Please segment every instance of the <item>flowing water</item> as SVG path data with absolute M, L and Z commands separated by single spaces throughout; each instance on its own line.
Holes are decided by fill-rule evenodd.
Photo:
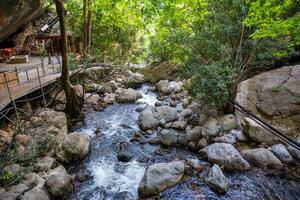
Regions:
M 84 162 L 78 166 L 79 169 L 75 172 L 77 177 L 85 177 L 77 179 L 75 190 L 70 199 L 83 200 L 138 199 L 137 189 L 146 167 L 151 163 L 163 162 L 167 162 L 176 158 L 193 159 L 197 159 L 197 155 L 181 149 L 172 148 L 164 155 L 160 155 L 154 152 L 161 147 L 158 145 L 150 145 L 145 142 L 131 142 L 135 150 L 135 154 L 132 160 L 126 163 L 118 161 L 117 157 L 118 147 L 120 142 L 130 141 L 135 133 L 139 130 L 137 122 L 139 113 L 135 110 L 146 103 L 152 107 L 156 100 L 156 94 L 148 91 L 149 86 L 144 85 L 139 89 L 143 95 L 138 104 L 116 104 L 110 106 L 102 112 L 91 111 L 87 112 L 84 123 L 79 130 L 84 134 L 90 135 L 91 139 L 91 152 Z M 230 189 L 227 194 L 221 196 L 216 194 L 210 190 L 203 180 L 203 176 L 207 173 L 207 170 L 187 178 L 176 186 L 166 191 L 161 194 L 161 199 L 179 200 L 194 199 L 235 199 L 239 200 L 250 199 L 262 199 L 295 200 L 300 199 L 300 181 L 296 179 L 287 178 L 281 175 L 276 175 L 268 174 L 262 170 L 254 168 L 250 171 L 242 173 L 226 173 L 225 175 L 230 179 L 232 184 Z

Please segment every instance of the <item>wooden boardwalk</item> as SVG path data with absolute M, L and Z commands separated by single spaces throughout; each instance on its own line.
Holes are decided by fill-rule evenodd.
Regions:
M 11 97 L 10 98 L 9 92 L 7 88 L 7 83 L 2 84 L 5 85 L 5 89 L 0 90 L 0 111 L 7 107 L 11 103 L 11 99 L 16 100 L 29 94 L 42 88 L 40 86 L 44 87 L 53 83 L 57 81 L 61 74 L 60 65 L 56 60 L 53 64 L 47 64 L 43 67 L 40 65 L 34 67 L 29 65 L 28 67 L 21 66 L 23 67 L 18 66 L 20 71 L 18 71 L 18 80 L 19 84 L 8 84 L 10 89 Z

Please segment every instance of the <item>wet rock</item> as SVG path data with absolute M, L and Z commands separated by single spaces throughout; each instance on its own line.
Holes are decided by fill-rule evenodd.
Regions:
M 282 144 L 275 144 L 277 145 L 273 145 L 271 150 L 275 155 L 276 156 L 284 163 L 290 163 L 293 159 L 289 152 L 287 151 L 286 147 Z
M 45 183 L 45 186 L 47 190 L 52 196 L 57 198 L 66 199 L 72 190 L 73 188 L 73 181 L 72 177 L 68 174 L 67 173 L 64 167 L 60 166 L 59 166 L 49 173 Z
M 148 131 L 147 130 L 156 128 L 159 124 L 160 121 L 159 120 L 155 114 L 155 112 L 154 108 L 150 107 L 149 107 L 140 113 L 139 118 L 139 124 L 140 128 L 144 131 Z
M 231 133 L 234 137 L 235 135 L 235 138 L 239 141 L 244 142 L 248 141 L 248 139 L 246 135 L 240 130 L 236 130 L 234 129 L 230 131 L 230 135 Z
M 91 94 L 93 95 L 89 94 L 85 94 L 85 104 L 90 105 L 88 106 L 93 106 L 98 104 L 100 101 L 100 96 L 97 94 Z
M 197 126 L 195 127 L 187 133 L 187 140 L 189 141 L 198 142 L 202 137 L 202 128 L 199 126 Z
M 172 101 L 174 100 L 170 101 L 170 106 L 172 107 L 176 107 L 177 105 L 176 101 Z
M 30 141 L 31 140 L 31 136 L 22 134 L 17 134 L 15 138 L 18 143 L 24 146 L 28 146 L 27 145 Z
M 15 200 L 22 195 L 25 191 L 29 190 L 28 186 L 22 183 L 21 183 L 17 185 L 15 185 L 11 187 L 5 192 L 4 193 L 0 193 L 0 199 L 7 200 Z
M 187 122 L 185 121 L 176 121 L 172 123 L 171 128 L 176 129 L 182 131 L 184 131 L 187 126 Z
M 116 97 L 116 101 L 119 103 L 134 103 L 140 98 L 142 98 L 142 96 L 140 92 L 133 90 L 135 89 L 130 88 L 128 89 L 122 89 L 120 93 Z
M 146 198 L 159 195 L 159 193 L 160 193 L 169 188 L 172 187 L 180 182 L 183 177 L 185 168 L 185 164 L 183 162 L 179 161 L 171 161 L 173 162 L 165 163 L 159 163 L 151 165 L 147 168 L 141 181 L 138 188 L 138 193 L 140 198 Z
M 2 171 L 3 171 L 4 174 L 9 174 L 10 179 L 16 178 L 16 177 L 21 175 L 22 170 L 20 165 L 18 164 L 11 164 L 13 165 L 8 165 L 4 167 Z
M 160 140 L 161 143 L 168 146 L 183 146 L 187 144 L 186 135 L 176 130 L 172 129 L 163 129 L 159 134 L 158 136 Z
M 137 87 L 146 81 L 145 80 L 145 79 L 143 75 L 137 72 L 135 73 L 129 70 L 127 70 L 123 81 L 123 84 L 127 86 L 128 87 Z
M 164 104 L 160 101 L 156 101 L 155 103 L 155 107 L 158 107 L 163 105 Z
M 173 121 L 175 121 L 178 117 L 178 116 L 177 112 L 175 108 L 172 108 L 168 106 L 160 106 L 162 107 L 157 107 L 156 109 L 157 115 L 159 119 L 164 119 L 167 123 Z
M 47 156 L 43 158 L 35 165 L 35 167 L 37 172 L 41 172 L 45 171 L 46 172 L 51 169 L 53 165 L 55 160 L 52 158 Z
M 249 164 L 236 149 L 233 145 L 225 143 L 214 143 L 204 148 L 200 151 L 200 155 L 206 157 L 210 162 L 215 163 L 221 166 L 224 166 L 226 169 L 231 170 L 245 171 L 250 169 L 250 165 Z
M 210 117 L 205 123 L 203 126 L 202 131 L 202 136 L 205 137 L 212 137 L 217 136 L 219 131 L 218 122 L 215 118 Z
M 192 116 L 193 114 L 192 110 L 190 109 L 185 109 L 180 112 L 179 117 L 188 118 Z
M 119 161 L 126 162 L 128 162 L 134 157 L 133 153 L 134 155 L 134 150 L 132 146 L 129 142 L 123 142 L 119 144 L 119 149 L 117 157 Z
M 153 137 L 155 138 L 150 138 L 152 139 L 148 140 L 148 143 L 152 145 L 156 145 L 160 143 L 159 137 Z
M 243 128 L 243 131 L 253 140 L 260 143 L 264 143 L 268 145 L 270 145 L 278 143 L 278 138 L 270 133 L 270 132 L 261 126 L 251 119 L 249 118 L 245 118 L 242 124 Z
M 104 94 L 106 93 L 109 94 L 114 93 L 114 92 L 118 87 L 117 83 L 114 81 L 110 81 L 106 83 L 105 83 L 100 89 L 99 91 Z
M 75 161 L 81 160 L 88 154 L 89 150 L 90 139 L 87 135 L 76 132 L 74 132 L 67 135 L 67 136 L 63 142 L 57 146 L 57 148 L 55 152 L 57 159 L 63 162 L 67 163 Z
M 49 196 L 45 190 L 41 187 L 36 187 L 27 192 L 22 196 L 21 200 L 50 200 Z
M 104 102 L 108 104 L 113 104 L 115 100 L 115 94 L 106 94 L 104 98 L 103 99 Z
M 206 182 L 212 190 L 216 192 L 221 194 L 225 194 L 228 190 L 230 186 L 230 182 L 224 175 L 219 165 L 214 164 L 213 167 L 211 167 L 207 177 L 205 179 Z
M 234 136 L 231 134 L 226 134 L 220 137 L 217 137 L 213 139 L 215 141 L 213 142 L 224 143 L 235 144 L 236 142 L 235 136 Z
M 197 143 L 196 143 L 192 141 L 188 143 L 188 147 L 190 151 L 195 152 L 199 151 L 198 150 L 198 148 Z
M 264 148 L 256 148 L 258 149 L 243 150 L 242 153 L 243 157 L 247 160 L 254 165 L 256 165 L 262 167 L 267 167 L 273 169 L 281 169 L 283 165 L 282 164 L 280 160 L 270 151 Z
M 235 116 L 231 114 L 227 114 L 229 115 L 224 115 L 223 117 L 219 118 L 219 120 L 218 121 L 220 125 L 222 130 L 225 131 L 227 131 L 237 128 L 238 124 L 237 125 L 237 120 Z
M 295 148 L 295 147 L 288 145 L 287 148 L 288 151 L 293 157 L 294 158 L 298 160 L 300 160 L 300 151 Z
M 201 149 L 207 146 L 208 145 L 208 141 L 204 138 L 202 138 L 198 143 L 197 145 L 198 149 Z

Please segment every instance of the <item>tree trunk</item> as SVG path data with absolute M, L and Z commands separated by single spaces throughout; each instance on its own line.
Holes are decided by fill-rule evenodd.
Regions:
M 62 47 L 61 45 L 62 53 L 62 70 L 60 80 L 61 85 L 65 92 L 66 98 L 66 108 L 65 110 L 68 117 L 68 118 L 75 119 L 79 117 L 80 116 L 81 108 L 80 101 L 74 90 L 72 85 L 71 85 L 69 77 L 68 58 L 67 35 L 66 31 L 65 12 L 63 0 L 54 0 L 56 7 L 57 14 L 59 18 L 61 37 Z
M 88 29 L 86 29 L 87 23 L 87 0 L 83 0 L 83 11 L 82 9 L 83 13 L 83 53 L 85 52 L 87 45 L 87 34 L 86 30 Z
M 91 40 L 92 24 L 92 17 L 91 4 L 91 0 L 83 0 L 83 8 L 84 26 L 84 50 L 86 54 L 89 54 L 89 52 L 91 44 Z

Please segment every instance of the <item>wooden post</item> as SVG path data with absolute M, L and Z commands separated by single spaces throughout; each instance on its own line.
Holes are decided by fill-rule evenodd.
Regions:
M 28 73 L 28 69 L 26 69 L 25 73 L 26 71 L 26 75 L 28 83 L 30 82 L 29 76 Z
M 37 71 L 38 75 L 39 83 L 42 94 L 44 105 L 44 106 L 48 105 L 46 103 L 46 99 L 45 98 L 43 89 L 41 81 L 40 74 L 37 66 Z
M 16 105 L 11 93 L 11 92 L 8 81 L 6 74 L 4 72 L 5 83 L 6 81 L 6 86 L 8 91 L 9 97 L 13 105 L 16 115 L 17 121 L 17 126 L 19 132 L 20 129 L 20 121 Z
M 19 79 L 17 67 L 15 67 L 15 73 L 16 71 L 17 80 L 20 87 L 20 80 Z

